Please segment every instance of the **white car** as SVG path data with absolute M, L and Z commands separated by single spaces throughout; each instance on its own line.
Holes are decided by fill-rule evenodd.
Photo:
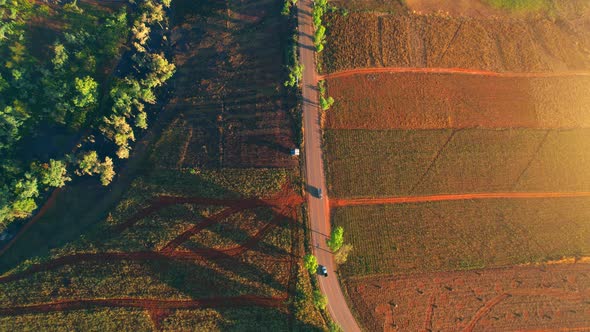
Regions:
M 318 269 L 320 274 L 324 276 L 325 277 L 329 276 L 328 275 L 327 268 L 325 266 L 321 265 L 320 265 Z

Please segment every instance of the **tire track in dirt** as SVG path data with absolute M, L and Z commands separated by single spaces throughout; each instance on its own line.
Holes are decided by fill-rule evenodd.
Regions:
M 156 311 L 182 309 L 195 309 L 215 307 L 231 307 L 258 306 L 272 308 L 280 308 L 285 306 L 286 297 L 266 297 L 251 295 L 243 295 L 234 297 L 215 297 L 203 299 L 185 300 L 170 300 L 148 299 L 125 298 L 103 299 L 91 299 L 63 300 L 54 302 L 24 306 L 18 306 L 7 308 L 0 308 L 0 316 L 5 316 L 73 310 L 86 309 L 90 307 L 101 307 L 138 308 L 150 311 Z
M 92 253 L 82 253 L 59 257 L 48 262 L 35 264 L 31 266 L 26 270 L 5 276 L 0 276 L 0 284 L 6 283 L 22 279 L 36 273 L 54 269 L 66 265 L 71 265 L 82 262 L 95 262 L 129 260 L 169 260 L 167 259 L 196 261 L 197 260 L 214 259 L 237 256 L 253 248 L 271 231 L 279 225 L 281 219 L 288 218 L 288 214 L 276 213 L 275 217 L 264 226 L 254 235 L 242 244 L 232 248 L 224 249 L 199 248 L 188 251 L 177 251 L 172 250 L 187 240 L 193 235 L 199 233 L 190 231 L 185 232 L 165 246 L 166 250 L 159 252 L 147 251 L 126 253 L 122 252 Z M 229 208 L 217 214 L 217 218 L 213 218 L 211 225 L 224 218 L 225 215 L 231 215 L 232 208 Z M 288 204 L 283 212 L 293 212 L 295 208 Z M 204 229 L 201 224 L 196 226 L 200 230 Z
M 525 199 L 548 198 L 575 198 L 590 197 L 590 192 L 497 192 L 493 193 L 478 193 L 456 194 L 431 195 L 425 196 L 401 196 L 397 197 L 342 199 L 343 198 L 330 198 L 330 205 L 334 207 L 354 206 L 367 205 L 399 204 L 408 203 L 415 203 L 464 200 L 500 199 Z
M 478 310 L 472 319 L 463 331 L 466 332 L 471 332 L 475 327 L 481 318 L 487 314 L 494 307 L 506 299 L 515 296 L 546 296 L 564 299 L 570 301 L 582 301 L 590 297 L 590 290 L 582 291 L 567 291 L 556 289 L 532 288 L 534 289 L 516 289 L 506 293 L 498 295 L 488 302 Z
M 230 207 L 212 216 L 207 218 L 203 221 L 185 231 L 169 242 L 160 250 L 160 252 L 167 253 L 171 252 L 183 243 L 187 241 L 191 237 L 206 228 L 211 226 L 224 219 L 242 210 L 242 208 L 236 207 Z
M 323 75 L 318 75 L 318 80 L 332 79 L 345 77 L 362 74 L 393 73 L 405 73 L 428 74 L 454 74 L 480 76 L 512 78 L 546 78 L 559 77 L 582 76 L 590 76 L 590 72 L 584 71 L 554 72 L 494 72 L 490 71 L 461 68 L 430 68 L 408 67 L 374 67 L 370 68 L 358 68 L 349 70 L 345 70 Z

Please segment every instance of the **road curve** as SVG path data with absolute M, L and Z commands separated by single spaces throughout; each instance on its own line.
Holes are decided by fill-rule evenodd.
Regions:
M 479 76 L 514 78 L 540 78 L 563 77 L 568 77 L 579 76 L 583 77 L 590 76 L 590 72 L 586 71 L 545 72 L 496 72 L 481 70 L 458 68 L 420 68 L 398 67 L 375 67 L 371 68 L 360 68 L 345 70 L 318 76 L 319 80 L 330 78 L 339 78 L 362 74 L 393 73 L 411 73 L 434 74 L 455 74 Z
M 457 194 L 432 195 L 428 196 L 405 196 L 393 197 L 371 198 L 343 199 L 332 199 L 329 206 L 336 207 L 362 205 L 376 205 L 391 204 L 416 203 L 442 201 L 465 200 L 500 199 L 524 199 L 547 198 L 565 198 L 590 197 L 590 192 L 495 192 L 491 193 L 479 193 Z
M 321 146 L 321 127 L 320 123 L 316 68 L 315 63 L 315 47 L 312 39 L 313 31 L 311 15 L 312 7 L 312 0 L 299 0 L 298 7 L 299 51 L 300 61 L 304 66 L 302 82 L 304 132 L 307 194 L 308 208 L 308 214 L 310 219 L 313 250 L 319 264 L 327 266 L 329 277 L 318 277 L 319 285 L 322 293 L 326 295 L 328 300 L 328 311 L 336 323 L 346 332 L 356 332 L 360 329 L 347 305 L 338 280 L 335 274 L 336 267 L 332 255 L 326 245 L 326 239 L 330 232 L 329 211 L 329 206 L 323 168 L 323 160 Z M 318 187 L 324 194 L 324 198 L 320 199 L 316 197 Z

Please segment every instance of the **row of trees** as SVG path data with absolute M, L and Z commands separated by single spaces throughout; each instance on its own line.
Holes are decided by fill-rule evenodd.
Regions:
M 155 89 L 161 86 L 173 75 L 175 68 L 162 53 L 155 50 L 161 44 L 162 32 L 166 24 L 166 10 L 171 0 L 130 0 L 132 6 L 137 6 L 131 21 L 125 8 L 113 14 L 99 11 L 83 11 L 75 2 L 50 15 L 47 6 L 34 4 L 28 0 L 0 0 L 0 60 L 0 100 L 0 233 L 11 220 L 27 217 L 37 207 L 36 200 L 47 188 L 64 186 L 71 179 L 71 175 L 98 175 L 103 185 L 108 185 L 115 175 L 113 158 L 109 156 L 100 157 L 93 147 L 94 139 L 83 139 L 83 146 L 76 155 L 68 155 L 66 151 L 51 153 L 56 157 L 42 162 L 21 152 L 29 146 L 22 138 L 41 137 L 49 142 L 56 128 L 66 128 L 73 137 L 83 132 L 97 130 L 117 146 L 117 158 L 129 157 L 130 144 L 135 138 L 134 128 L 147 129 L 148 123 L 144 105 L 156 103 Z M 63 30 L 55 31 L 54 41 L 33 40 L 33 28 L 27 24 L 33 16 L 43 16 L 48 21 L 58 21 Z M 105 69 L 114 66 L 113 59 L 119 58 L 123 44 L 129 39 L 133 52 L 129 53 L 133 67 L 125 76 L 109 79 L 104 76 Z

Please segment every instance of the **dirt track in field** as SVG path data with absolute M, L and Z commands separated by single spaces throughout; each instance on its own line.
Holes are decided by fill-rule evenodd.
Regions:
M 62 266 L 85 262 L 93 262 L 127 260 L 187 260 L 192 261 L 210 259 L 218 259 L 237 256 L 253 248 L 271 231 L 279 225 L 283 219 L 296 220 L 296 206 L 302 203 L 303 199 L 286 185 L 281 192 L 272 198 L 266 199 L 222 200 L 217 199 L 172 197 L 160 197 L 150 206 L 140 211 L 123 223 L 124 227 L 115 226 L 116 231 L 124 229 L 152 213 L 166 206 L 178 204 L 192 203 L 210 205 L 233 205 L 210 217 L 182 233 L 168 243 L 158 252 L 151 251 L 133 252 L 83 253 L 60 257 L 44 263 L 35 264 L 23 271 L 0 277 L 0 284 L 22 279 L 36 273 L 54 269 Z M 239 246 L 220 250 L 208 248 L 199 248 L 188 251 L 180 251 L 174 250 L 200 231 L 242 210 L 249 209 L 269 204 L 275 211 L 275 216 L 255 234 Z
M 373 68 L 359 68 L 348 70 L 340 71 L 324 75 L 318 75 L 319 80 L 338 78 L 361 74 L 392 73 L 413 73 L 446 74 L 452 74 L 469 75 L 493 77 L 512 78 L 541 78 L 564 77 L 590 76 L 590 71 L 544 72 L 530 72 L 526 73 L 512 72 L 498 72 L 460 68 L 419 68 L 397 67 L 377 67 Z
M 434 195 L 424 196 L 389 197 L 377 198 L 361 198 L 351 199 L 331 198 L 330 203 L 331 207 L 355 206 L 360 205 L 375 205 L 392 204 L 417 203 L 443 201 L 464 200 L 497 199 L 504 199 L 509 198 L 520 199 L 543 198 L 565 198 L 590 197 L 590 192 L 506 192 L 504 193 L 500 192 L 498 193 L 483 193 L 461 194 Z
M 196 309 L 214 307 L 233 307 L 252 306 L 252 305 L 265 307 L 278 308 L 285 306 L 286 297 L 263 297 L 251 295 L 244 295 L 233 297 L 216 297 L 194 300 L 169 300 L 147 299 L 122 298 L 108 299 L 93 299 L 65 300 L 48 303 L 23 306 L 18 306 L 7 308 L 0 308 L 0 316 L 6 316 L 72 310 L 86 309 L 90 307 L 111 307 L 140 308 L 150 311 L 156 311 L 178 309 Z
M 564 263 L 535 266 L 522 266 L 465 271 L 427 273 L 414 275 L 378 276 L 347 280 L 346 284 L 351 299 L 369 330 L 397 331 L 440 330 L 465 331 L 548 330 L 555 331 L 585 331 L 590 324 L 587 314 L 590 309 L 590 266 L 585 263 Z M 563 329 L 564 325 L 572 329 Z

